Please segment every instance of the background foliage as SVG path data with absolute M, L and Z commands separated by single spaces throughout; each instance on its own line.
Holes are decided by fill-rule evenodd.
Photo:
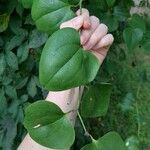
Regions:
M 130 16 L 129 9 L 135 4 L 130 0 L 100 0 L 86 0 L 83 5 L 90 10 L 91 14 L 99 17 L 101 21 L 108 25 L 115 38 L 115 42 L 110 51 L 108 56 L 95 80 L 92 84 L 103 82 L 109 82 L 113 84 L 113 91 L 108 111 L 105 117 L 93 119 L 85 119 L 89 132 L 96 138 L 112 130 L 118 131 L 126 142 L 128 150 L 150 150 L 150 135 L 149 131 L 150 117 L 150 91 L 150 56 L 149 52 L 150 48 L 150 19 L 146 14 L 141 16 L 137 15 Z M 24 9 L 20 3 L 16 0 L 0 0 L 0 149 L 5 150 L 14 150 L 22 140 L 26 132 L 23 126 L 24 110 L 27 105 L 37 99 L 43 99 L 46 93 L 46 91 L 41 90 L 38 79 L 38 70 L 39 60 L 43 44 L 47 41 L 48 35 L 42 33 L 37 30 L 31 18 L 30 10 Z M 78 149 L 90 141 L 85 135 L 80 125 L 77 120 L 76 129 L 78 129 L 75 143 L 71 149 Z M 141 6 L 149 7 L 149 3 L 145 0 L 140 3 Z

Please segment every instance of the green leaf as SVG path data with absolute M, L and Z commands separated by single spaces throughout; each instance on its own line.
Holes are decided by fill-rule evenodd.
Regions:
M 118 133 L 114 132 L 110 132 L 104 135 L 104 136 L 97 140 L 93 140 L 93 143 L 87 145 L 82 148 L 81 150 L 127 150 L 123 141 L 119 135 Z
M 116 18 L 120 21 L 125 21 L 130 15 L 128 9 L 124 8 L 126 7 L 118 6 L 116 6 L 115 5 L 113 14 L 115 17 Z
M 17 55 L 19 64 L 23 62 L 28 58 L 29 52 L 29 47 L 27 42 L 23 43 L 25 44 L 20 45 L 20 46 L 17 50 Z
M 25 112 L 25 119 L 24 124 L 28 131 L 32 139 L 39 143 L 40 144 L 47 147 L 57 149 L 63 149 L 68 148 L 73 144 L 75 136 L 74 129 L 71 123 L 68 119 L 66 115 L 62 111 L 56 104 L 46 101 L 38 101 L 28 106 Z
M 109 7 L 113 7 L 116 1 L 117 0 L 106 0 L 107 4 Z
M 32 17 L 35 22 L 38 29 L 39 30 L 47 33 L 50 34 L 59 29 L 61 23 L 74 17 L 75 16 L 72 10 L 70 9 L 71 5 L 68 4 L 66 0 L 34 0 L 32 8 Z
M 36 29 L 32 31 L 31 34 L 29 38 L 29 48 L 37 48 L 43 45 L 47 40 L 48 39 L 48 35 L 46 33 L 42 33 L 38 31 Z
M 8 51 L 6 54 L 5 59 L 6 57 L 6 61 L 9 67 L 11 67 L 14 71 L 17 70 L 18 70 L 18 61 L 17 57 L 12 51 Z
M 0 54 L 0 75 L 2 75 L 3 74 L 6 67 L 6 63 L 5 59 L 4 54 Z
M 25 39 L 26 35 L 22 33 L 14 36 L 15 37 L 11 38 L 11 40 L 6 43 L 5 47 L 6 51 L 9 51 L 21 45 L 22 43 Z M 20 31 L 22 32 L 22 30 Z
M 145 22 L 143 18 L 137 14 L 134 14 L 131 19 L 130 21 L 129 19 L 129 26 L 133 28 L 133 29 L 137 28 L 143 31 L 144 34 L 146 31 L 146 26 Z
M 9 15 L 5 14 L 1 15 L 0 16 L 0 32 L 1 32 L 5 31 L 8 27 L 9 19 Z
M 15 88 L 17 89 L 21 89 L 22 88 L 27 84 L 28 78 L 28 77 L 25 78 L 18 81 L 20 82 L 17 82 L 17 84 Z
M 87 51 L 84 50 L 80 45 L 80 39 L 79 34 L 75 29 L 69 28 L 65 28 L 55 32 L 48 40 L 43 50 L 40 62 L 39 76 L 41 85 L 45 88 L 52 91 L 56 91 L 63 90 L 82 85 L 88 83 L 94 79 L 99 69 L 100 65 L 99 61 L 98 60 L 91 52 Z
M 137 28 L 134 29 L 130 28 L 126 28 L 123 33 L 123 37 L 125 41 L 125 43 L 126 43 L 129 50 L 131 50 L 135 48 L 139 44 L 143 37 L 143 31 Z
M 107 112 L 109 104 L 110 96 L 112 87 L 111 84 L 95 84 L 97 85 L 90 86 L 86 91 L 82 98 L 81 105 L 81 115 L 84 117 L 95 117 L 104 116 Z
M 33 0 L 18 0 L 21 4 L 22 2 L 23 7 L 26 8 L 31 8 L 33 3 Z
M 33 97 L 37 94 L 37 90 L 36 83 L 33 77 L 32 77 L 27 86 L 27 90 L 29 95 L 32 97 Z
M 9 86 L 5 86 L 5 91 L 8 96 L 13 99 L 17 99 L 17 94 L 16 90 L 13 86 L 7 85 Z
M 112 32 L 118 29 L 119 25 L 119 23 L 117 19 L 117 18 L 112 15 L 107 15 L 109 14 L 105 15 L 104 14 L 103 21 L 106 25 L 107 25 L 110 32 Z
M 7 101 L 5 95 L 3 87 L 1 90 L 0 88 L 0 115 L 1 117 L 4 113 L 5 111 L 6 113 L 7 107 Z

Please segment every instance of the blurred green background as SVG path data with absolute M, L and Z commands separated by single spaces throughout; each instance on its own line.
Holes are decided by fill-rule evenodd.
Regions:
M 115 36 L 115 42 L 111 48 L 107 58 L 101 68 L 93 83 L 106 82 L 112 83 L 113 87 L 109 109 L 107 115 L 104 117 L 92 119 L 84 119 L 88 130 L 95 138 L 102 136 L 109 131 L 115 130 L 120 134 L 126 143 L 128 150 L 150 150 L 150 52 L 150 20 L 149 13 L 144 13 L 137 15 L 131 15 L 130 11 L 131 7 L 135 7 L 133 0 L 85 0 L 83 6 L 89 9 L 91 15 L 95 15 L 100 18 L 101 21 L 109 26 L 109 31 Z M 32 20 L 30 10 L 24 9 L 20 3 L 16 0 L 0 0 L 0 150 L 15 150 L 22 140 L 26 133 L 26 131 L 23 126 L 24 112 L 25 107 L 36 100 L 43 99 L 46 95 L 47 91 L 41 89 L 38 79 L 38 68 L 42 47 L 48 38 L 47 34 L 37 31 L 33 21 Z M 82 127 L 77 119 L 76 128 L 77 138 L 71 150 L 78 150 L 90 140 L 85 136 Z M 148 0 L 142 0 L 138 5 L 137 9 L 142 8 L 142 10 L 149 10 L 150 5 Z M 139 29 L 137 33 L 135 29 Z M 136 14 L 140 12 L 137 10 Z

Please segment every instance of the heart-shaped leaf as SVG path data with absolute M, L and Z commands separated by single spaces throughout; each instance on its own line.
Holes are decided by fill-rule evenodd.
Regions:
M 143 31 L 141 29 L 137 28 L 134 29 L 130 28 L 126 28 L 123 33 L 123 37 L 126 43 L 129 50 L 131 50 L 135 48 L 139 44 L 143 37 Z
M 92 53 L 81 48 L 80 43 L 80 39 L 79 34 L 75 29 L 69 28 L 65 28 L 55 32 L 48 40 L 43 50 L 40 62 L 40 67 L 39 71 L 40 81 L 44 88 L 45 88 L 52 91 L 59 91 L 79 86 L 83 85 L 87 83 L 88 83 L 94 79 L 98 71 L 100 64 L 98 60 Z
M 92 143 L 85 146 L 80 150 L 127 150 L 123 141 L 118 133 L 114 132 L 110 132 L 108 133 L 101 138 L 97 140 L 93 140 L 93 142 Z
M 74 17 L 75 15 L 71 9 L 71 5 L 69 4 L 67 0 L 34 0 L 32 8 L 32 17 L 35 22 L 37 27 L 39 30 L 50 34 L 59 29 L 59 27 L 61 23 Z
M 75 134 L 74 129 L 71 123 L 68 119 L 65 113 L 63 113 L 61 109 L 56 105 L 53 103 L 46 101 L 38 101 L 28 106 L 25 112 L 25 117 L 24 124 L 29 133 L 29 134 L 33 140 L 42 145 L 51 148 L 58 149 L 62 149 L 69 148 L 73 143 L 75 138 Z
M 95 117 L 104 116 L 107 112 L 109 104 L 110 96 L 112 87 L 111 84 L 96 84 L 98 85 L 94 85 L 90 87 L 86 91 L 82 98 L 81 105 L 81 115 L 84 117 Z

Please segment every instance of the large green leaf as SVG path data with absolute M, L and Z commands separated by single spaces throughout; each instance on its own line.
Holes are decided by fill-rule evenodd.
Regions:
M 75 134 L 74 129 L 71 123 L 68 119 L 67 117 L 58 106 L 53 103 L 46 101 L 38 101 L 28 106 L 25 112 L 25 119 L 24 124 L 28 131 L 30 135 L 35 141 L 44 146 L 51 148 L 58 149 L 62 149 L 69 148 L 73 143 L 75 138 Z
M 36 24 L 37 28 L 41 31 L 46 32 L 50 34 L 59 29 L 59 27 L 61 23 L 74 17 L 74 13 L 73 12 L 70 8 L 71 8 L 71 5 L 67 3 L 69 2 L 66 0 L 34 0 L 32 8 L 32 17 Z
M 80 150 L 127 150 L 123 141 L 119 135 L 118 133 L 114 132 L 110 132 L 108 133 L 101 138 L 97 140 L 92 142 L 92 143 L 85 146 Z
M 93 117 L 104 116 L 106 113 L 108 109 L 110 97 L 112 87 L 111 84 L 96 84 L 98 85 L 94 85 L 90 87 L 89 88 L 85 93 L 82 98 L 81 107 L 81 115 L 84 117 Z
M 143 37 L 143 31 L 141 29 L 137 28 L 134 29 L 130 28 L 126 28 L 123 33 L 123 37 L 125 41 L 125 43 L 126 43 L 129 50 L 131 50 L 135 48 L 139 44 Z
M 43 50 L 40 62 L 40 69 L 39 71 L 40 81 L 43 87 L 47 89 L 52 91 L 56 91 L 68 89 L 74 87 L 83 85 L 93 80 L 95 77 L 98 71 L 100 64 L 98 60 L 92 53 L 81 48 L 80 44 L 80 40 L 79 33 L 74 29 L 70 28 L 66 28 L 57 31 L 50 37 L 45 46 Z

